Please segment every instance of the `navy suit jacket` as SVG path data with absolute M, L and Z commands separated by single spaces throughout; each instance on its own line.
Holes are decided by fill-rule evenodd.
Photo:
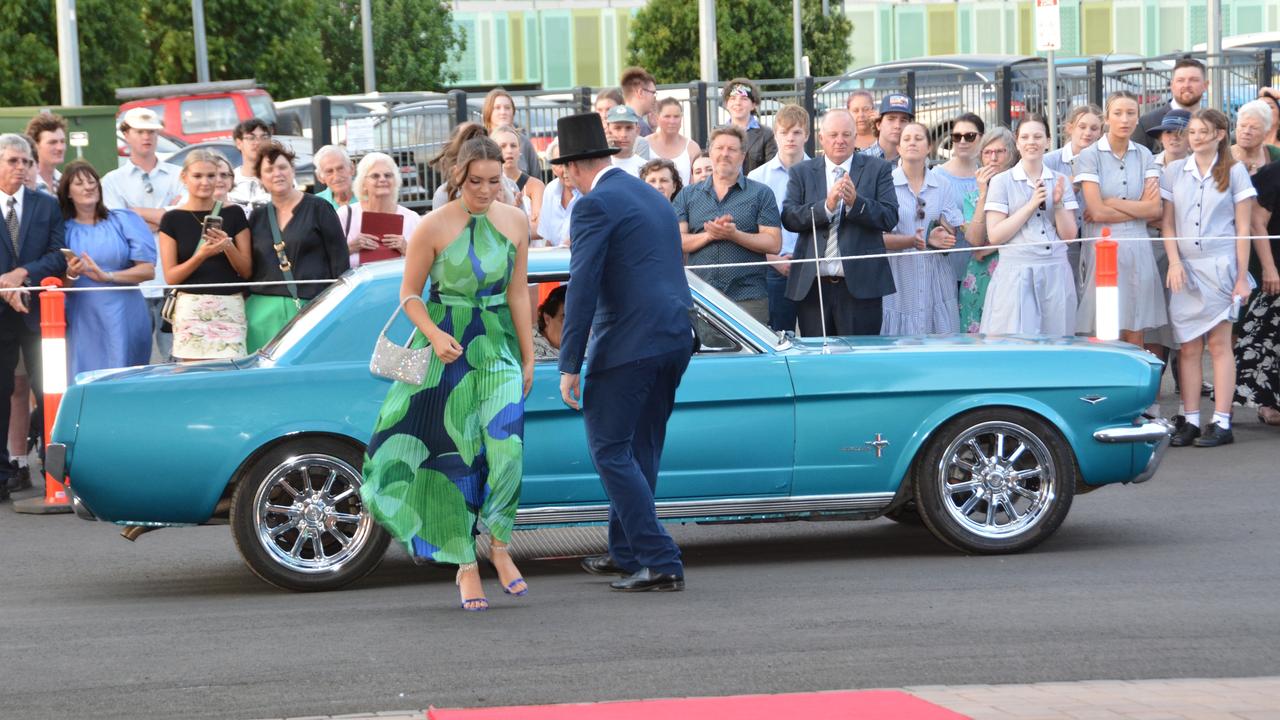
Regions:
M 898 205 L 889 162 L 860 153 L 853 153 L 849 176 L 855 184 L 857 196 L 853 204 L 844 209 L 837 237 L 840 257 L 886 253 L 883 234 L 892 231 L 898 222 Z M 814 258 L 813 228 L 816 224 L 818 256 L 824 255 L 830 226 L 825 205 L 828 189 L 825 160 L 821 157 L 793 165 L 783 205 L 782 224 L 788 230 L 799 234 L 793 259 Z M 843 260 L 843 266 L 846 288 L 855 299 L 872 299 L 894 294 L 895 290 L 891 269 L 885 257 L 868 260 Z M 816 278 L 817 264 L 808 262 L 793 265 L 786 289 L 787 297 L 795 301 L 804 300 Z
M 65 225 L 57 199 L 45 193 L 22 188 L 22 209 L 19 230 L 19 255 L 15 258 L 12 241 L 6 225 L 0 216 L 0 275 L 24 266 L 28 273 L 27 285 L 36 286 L 47 277 L 62 275 L 66 269 L 66 261 L 60 251 L 64 246 L 64 233 Z M 30 330 L 39 330 L 39 300 L 33 293 L 28 300 L 29 312 L 23 317 Z M 0 303 L 0 317 L 9 314 L 18 315 L 7 303 Z
M 693 303 L 684 270 L 678 221 L 669 201 L 642 181 L 621 170 L 610 170 L 589 193 L 578 199 L 571 216 L 571 262 L 559 363 L 561 372 L 580 374 L 585 352 L 590 354 L 590 372 L 602 371 L 635 360 L 652 357 L 692 347 L 692 332 L 689 314 Z

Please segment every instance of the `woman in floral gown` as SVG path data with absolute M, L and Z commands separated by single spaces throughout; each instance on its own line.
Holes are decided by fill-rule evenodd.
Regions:
M 966 200 L 964 210 L 967 217 L 973 218 L 966 228 L 966 239 L 971 246 L 978 247 L 986 245 L 985 202 L 990 180 L 1011 167 L 1019 160 L 1012 133 L 1006 129 L 997 127 L 992 129 L 983 136 L 979 149 L 980 166 L 975 174 L 977 189 L 976 196 Z M 960 318 L 959 331 L 963 333 L 979 333 L 983 308 L 987 290 L 993 272 L 998 262 L 998 255 L 994 249 L 974 250 L 960 282 L 959 306 Z
M 524 399 L 531 387 L 534 356 L 527 275 L 528 223 L 520 209 L 496 202 L 502 191 L 502 153 L 488 137 L 469 140 L 462 147 L 449 189 L 450 201 L 424 218 L 410 241 L 401 293 L 406 312 L 417 328 L 410 346 L 434 351 L 425 378 L 420 386 L 394 382 L 385 399 L 364 462 L 363 500 L 374 517 L 418 559 L 456 565 L 463 610 L 485 610 L 488 606 L 477 567 L 475 538 L 482 523 L 491 536 L 491 557 L 504 593 L 523 596 L 528 589 L 507 550 L 514 523 L 522 478 Z

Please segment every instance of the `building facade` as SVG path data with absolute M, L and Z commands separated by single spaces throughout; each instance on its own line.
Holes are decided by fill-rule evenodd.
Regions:
M 467 35 L 467 52 L 457 64 L 461 85 L 533 85 L 550 89 L 612 84 L 625 64 L 631 17 L 645 4 L 645 0 L 454 0 L 454 23 Z M 1031 0 L 883 0 L 831 0 L 832 7 L 848 15 L 854 26 L 849 40 L 854 54 L 850 69 L 903 58 L 949 53 L 1034 54 L 1034 24 Z M 1114 54 L 1157 55 L 1186 50 L 1206 41 L 1207 19 L 1206 0 L 1061 0 L 1063 56 Z M 1221 0 L 1224 35 L 1280 30 L 1280 3 L 1275 0 Z

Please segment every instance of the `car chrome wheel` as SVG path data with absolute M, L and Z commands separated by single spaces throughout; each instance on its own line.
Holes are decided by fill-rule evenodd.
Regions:
M 1022 425 L 1003 421 L 989 421 L 972 426 L 956 436 L 943 452 L 937 466 L 938 477 L 941 483 L 942 505 L 947 515 L 965 530 L 983 538 L 996 540 L 1021 535 L 1039 523 L 1054 504 L 1059 484 L 1050 450 L 1042 439 Z
M 372 518 L 364 511 L 359 493 L 361 474 L 343 459 L 323 454 L 307 454 L 289 458 L 272 470 L 258 487 L 253 500 L 253 528 L 258 542 L 274 561 L 292 571 L 307 574 L 337 573 L 358 556 L 369 541 L 373 524 Z

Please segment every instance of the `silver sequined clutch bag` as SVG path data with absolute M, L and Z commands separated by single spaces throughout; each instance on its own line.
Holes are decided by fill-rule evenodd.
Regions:
M 411 296 L 401 301 L 379 334 L 370 363 L 370 372 L 376 376 L 413 385 L 422 385 L 434 350 L 429 346 L 419 349 L 414 349 L 406 346 L 412 339 L 412 332 L 405 346 L 398 345 L 387 337 L 387 333 L 407 301 L 421 299 Z

